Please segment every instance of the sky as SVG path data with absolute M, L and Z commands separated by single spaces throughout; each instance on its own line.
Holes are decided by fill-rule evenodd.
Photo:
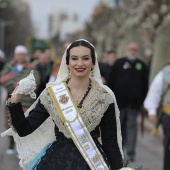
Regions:
M 48 16 L 55 10 L 60 9 L 58 10 L 70 11 L 74 13 L 79 16 L 79 20 L 82 22 L 83 22 L 88 19 L 91 15 L 93 8 L 98 4 L 100 0 L 83 0 L 85 1 L 79 0 L 27 0 L 30 6 L 32 20 L 36 31 L 37 36 L 41 38 L 47 38 L 48 36 Z

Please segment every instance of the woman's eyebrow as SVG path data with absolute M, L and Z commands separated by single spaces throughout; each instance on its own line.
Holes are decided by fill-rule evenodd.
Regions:
M 87 55 L 82 56 L 84 57 L 89 57 L 88 53 Z
M 88 54 L 86 55 L 81 56 L 83 57 L 90 57 Z M 73 55 L 70 56 L 73 57 L 77 57 L 79 56 Z
M 71 57 L 78 57 L 75 55 L 71 55 Z

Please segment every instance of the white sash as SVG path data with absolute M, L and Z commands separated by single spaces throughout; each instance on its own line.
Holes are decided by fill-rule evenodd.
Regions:
M 103 157 L 96 146 L 92 138 L 80 116 L 78 113 L 78 109 L 74 102 L 68 89 L 65 84 L 61 82 L 62 83 L 48 88 L 48 90 L 56 108 L 59 115 L 62 121 L 70 134 L 71 137 L 76 146 L 89 166 L 92 170 L 109 170 L 109 169 L 104 160 Z

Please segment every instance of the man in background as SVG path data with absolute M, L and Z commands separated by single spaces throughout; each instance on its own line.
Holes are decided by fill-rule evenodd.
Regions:
M 38 64 L 36 65 L 36 69 L 37 69 L 40 75 L 40 82 L 41 82 L 37 90 L 37 98 L 45 88 L 46 87 L 46 83 L 48 83 L 51 73 L 52 69 L 52 65 L 49 59 L 49 56 L 44 52 L 45 53 L 41 53 L 38 60 Z
M 108 51 L 104 53 L 105 61 L 104 63 L 100 63 L 99 66 L 102 78 L 104 82 L 104 84 L 105 84 L 107 85 L 109 80 L 112 68 L 112 67 L 114 64 L 116 60 L 116 55 L 114 51 L 113 50 L 109 50 L 111 51 Z
M 148 74 L 146 65 L 138 58 L 139 46 L 135 43 L 133 42 L 128 45 L 126 52 L 126 56 L 120 59 L 118 59 L 112 67 L 112 69 L 108 83 L 108 86 L 112 89 L 115 94 L 120 112 L 120 119 L 121 123 L 122 133 L 123 146 L 126 147 L 127 153 L 128 158 L 132 161 L 136 160 L 135 159 L 135 153 L 137 134 L 137 118 L 139 114 L 140 109 L 142 105 L 146 95 L 148 87 Z
M 149 119 L 152 123 L 156 124 L 157 121 L 162 124 L 162 126 L 164 134 L 164 143 L 163 141 L 164 149 L 164 166 L 163 170 L 170 170 L 170 65 L 167 65 L 156 75 L 150 87 L 146 98 L 144 102 L 144 105 L 147 110 L 149 115 Z M 157 115 L 157 110 L 159 107 L 160 111 L 159 115 Z M 157 120 L 157 116 L 161 118 Z

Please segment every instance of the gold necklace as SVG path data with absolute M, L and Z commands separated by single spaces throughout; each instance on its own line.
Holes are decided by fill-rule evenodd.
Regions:
M 78 105 L 80 101 L 80 97 L 82 97 L 85 93 L 86 92 L 85 89 L 84 89 L 82 94 L 79 96 L 77 96 L 73 90 L 73 89 L 70 88 L 72 95 L 76 98 L 75 101 L 77 105 Z M 87 88 L 86 87 L 86 89 L 87 89 Z

